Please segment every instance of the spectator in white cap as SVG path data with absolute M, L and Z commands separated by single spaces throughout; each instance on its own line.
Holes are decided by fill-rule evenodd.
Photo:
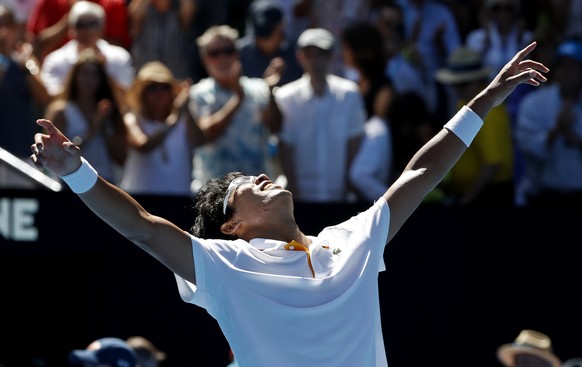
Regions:
M 136 367 L 137 356 L 133 349 L 123 340 L 115 337 L 106 337 L 94 341 L 88 345 L 86 349 L 82 349 L 74 350 L 69 353 L 69 362 L 71 366 L 75 366 L 92 367 L 96 366 L 103 367 Z
M 355 82 L 329 73 L 335 41 L 333 35 L 328 31 L 319 27 L 305 30 L 298 38 L 296 56 L 305 74 L 301 78 L 279 88 L 275 95 L 276 101 L 283 115 L 282 130 L 279 135 L 280 153 L 283 172 L 287 180 L 287 187 L 294 192 L 296 201 L 320 203 L 346 202 L 349 196 L 348 173 L 364 134 L 364 124 L 366 117 L 363 99 L 358 86 Z

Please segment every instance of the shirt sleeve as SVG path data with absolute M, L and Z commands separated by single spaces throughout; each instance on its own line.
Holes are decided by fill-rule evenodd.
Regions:
M 238 248 L 235 243 L 237 241 L 219 240 L 206 240 L 191 236 L 192 241 L 193 257 L 196 279 L 196 285 L 175 274 L 180 296 L 184 302 L 195 304 L 205 309 L 212 314 L 215 307 L 213 301 L 212 290 L 218 289 L 227 273 L 227 270 L 238 254 Z
M 546 160 L 548 156 L 547 151 L 547 141 L 550 127 L 551 128 L 556 116 L 549 116 L 548 110 L 552 111 L 552 109 L 546 106 L 552 105 L 553 100 L 548 100 L 550 96 L 541 93 L 537 90 L 524 97 L 520 104 L 517 116 L 517 122 L 516 135 L 519 147 L 525 154 L 540 161 Z
M 383 254 L 388 238 L 390 219 L 390 210 L 388 204 L 384 198 L 380 197 L 371 207 L 334 227 L 336 229 L 352 233 L 354 237 L 355 241 L 350 238 L 347 240 L 348 246 L 355 243 L 362 244 L 366 246 L 372 246 L 372 253 L 377 254 L 378 266 L 378 271 L 382 271 L 386 270 Z
M 59 66 L 58 59 L 65 56 L 58 56 L 58 54 L 50 53 L 44 60 L 41 69 L 40 76 L 41 80 L 46 88 L 48 93 L 53 96 L 59 94 L 62 90 L 64 81 L 63 76 L 66 72 L 63 71 Z

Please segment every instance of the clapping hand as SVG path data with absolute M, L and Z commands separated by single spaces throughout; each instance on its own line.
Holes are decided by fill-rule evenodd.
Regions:
M 268 66 L 265 70 L 263 75 L 263 79 L 268 83 L 269 88 L 273 88 L 280 82 L 282 74 L 285 68 L 285 62 L 281 57 L 277 57 L 272 59 Z

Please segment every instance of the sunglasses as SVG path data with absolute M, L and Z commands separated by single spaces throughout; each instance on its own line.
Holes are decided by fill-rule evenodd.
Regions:
M 231 181 L 227 189 L 226 194 L 223 201 L 223 214 L 226 215 L 227 205 L 228 207 L 228 202 L 230 198 L 236 191 L 240 186 L 247 184 L 252 184 L 256 181 L 257 177 L 255 176 L 243 176 L 235 178 Z
M 236 49 L 233 47 L 228 47 L 230 48 L 214 49 L 207 50 L 206 55 L 211 58 L 217 58 L 222 55 L 224 56 L 228 56 L 228 57 L 232 56 L 236 53 Z
M 91 29 L 100 27 L 101 23 L 99 20 L 89 20 L 87 21 L 77 21 L 75 24 L 75 28 L 80 29 Z

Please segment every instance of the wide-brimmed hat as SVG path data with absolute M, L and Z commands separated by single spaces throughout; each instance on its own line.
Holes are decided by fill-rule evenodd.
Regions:
M 484 66 L 481 54 L 477 51 L 466 47 L 460 47 L 450 55 L 444 68 L 438 70 L 436 74 L 436 79 L 440 82 L 446 84 L 456 84 L 470 82 L 485 79 L 489 76 L 490 69 Z
M 561 367 L 561 361 L 557 356 L 553 354 L 551 339 L 546 335 L 540 332 L 532 330 L 522 330 L 513 343 L 504 344 L 498 348 L 497 353 L 498 360 L 506 366 L 513 366 L 514 362 L 514 355 L 519 354 L 531 354 L 548 361 L 552 367 Z
M 174 76 L 170 69 L 161 62 L 157 61 L 152 61 L 146 63 L 140 68 L 132 85 L 127 93 L 127 104 L 132 108 L 137 109 L 141 104 L 141 96 L 145 88 L 152 83 L 159 83 L 171 85 L 174 97 L 179 91 L 179 81 Z

